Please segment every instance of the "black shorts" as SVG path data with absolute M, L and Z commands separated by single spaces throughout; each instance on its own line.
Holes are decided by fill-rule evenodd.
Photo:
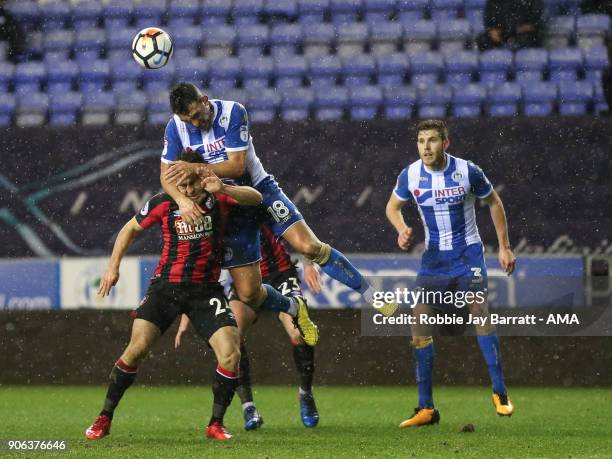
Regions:
M 273 273 L 262 281 L 264 284 L 268 284 L 285 296 L 302 296 L 303 294 L 301 287 L 301 281 L 296 268 L 294 267 L 286 271 Z M 239 300 L 239 298 L 233 283 L 232 283 L 228 295 L 229 301 Z
M 136 313 L 135 318 L 146 320 L 158 326 L 163 335 L 180 314 L 186 313 L 197 333 L 207 342 L 214 333 L 219 329 L 226 326 L 237 326 L 234 316 L 230 309 L 222 287 L 219 283 L 199 284 L 191 284 L 171 283 L 158 279 L 153 279 Z

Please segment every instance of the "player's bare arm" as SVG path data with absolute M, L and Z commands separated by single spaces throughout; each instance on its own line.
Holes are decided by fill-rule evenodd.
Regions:
M 320 273 L 316 265 L 311 260 L 304 256 L 302 259 L 303 265 L 304 279 L 309 288 L 316 294 L 320 294 L 322 287 L 322 282 Z
M 163 190 L 178 204 L 182 219 L 188 224 L 193 225 L 202 220 L 202 209 L 194 202 L 183 195 L 178 189 L 177 185 L 178 181 L 174 182 L 170 182 L 164 178 L 169 167 L 169 165 L 161 161 L 160 166 L 160 180 Z
M 496 231 L 499 247 L 499 251 L 498 258 L 503 270 L 509 275 L 514 271 L 516 263 L 516 258 L 511 249 L 508 233 L 507 219 L 502 201 L 497 192 L 494 191 L 487 197 L 483 199 L 489 206 L 492 220 Z
M 119 279 L 119 270 L 122 259 L 135 238 L 143 229 L 138 223 L 134 217 L 123 226 L 116 239 L 107 269 L 101 279 L 99 289 L 97 293 L 102 297 L 109 295 L 111 288 L 116 284 Z
M 182 336 L 187 330 L 190 322 L 189 318 L 186 314 L 182 314 L 179 326 L 177 332 L 175 336 L 175 341 L 174 345 L 176 350 L 179 346 L 180 348 Z
M 398 233 L 398 245 L 401 250 L 408 250 L 410 246 L 412 237 L 412 228 L 406 225 L 401 210 L 406 202 L 399 199 L 392 193 L 386 206 L 386 215 L 388 220 L 394 227 Z
M 246 149 L 228 153 L 228 159 L 219 163 L 213 164 L 198 164 L 181 161 L 172 162 L 166 170 L 164 177 L 167 182 L 172 183 L 177 183 L 182 180 L 191 173 L 196 173 L 201 176 L 207 175 L 211 172 L 220 177 L 234 179 L 240 178 L 244 174 L 246 167 Z
M 213 193 L 222 193 L 236 200 L 239 205 L 250 206 L 256 206 L 262 203 L 263 198 L 260 192 L 249 186 L 237 186 L 225 184 L 214 174 L 203 179 L 203 183 L 205 187 L 206 191 Z

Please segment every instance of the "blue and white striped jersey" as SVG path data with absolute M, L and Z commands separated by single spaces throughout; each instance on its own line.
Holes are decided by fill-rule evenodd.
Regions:
M 247 149 L 245 175 L 235 182 L 240 185 L 255 186 L 268 176 L 256 154 L 249 131 L 248 116 L 245 107 L 236 102 L 210 99 L 214 110 L 214 116 L 211 129 L 205 131 L 181 120 L 175 113 L 165 128 L 164 145 L 161 161 L 167 163 L 177 160 L 182 150 L 188 148 L 201 153 L 205 162 L 209 164 L 219 163 L 228 159 L 228 153 Z
M 474 205 L 476 198 L 485 198 L 493 192 L 493 187 L 481 169 L 472 162 L 457 158 L 446 153 L 447 167 L 440 171 L 433 171 L 427 168 L 420 159 L 407 167 L 399 174 L 394 193 L 399 200 L 406 201 L 412 196 L 417 204 L 425 230 L 426 244 L 427 249 L 450 250 L 481 242 L 476 222 Z

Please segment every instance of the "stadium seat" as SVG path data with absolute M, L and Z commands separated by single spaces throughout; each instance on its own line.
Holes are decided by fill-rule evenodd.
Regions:
M 14 94 L 0 92 L 0 126 L 8 126 L 11 124 L 13 116 L 15 112 L 16 106 L 16 102 Z
M 80 92 L 69 91 L 69 92 L 51 94 L 49 100 L 49 124 L 56 126 L 62 126 L 75 124 L 77 121 L 81 105 L 82 105 L 83 97 Z
M 523 113 L 528 116 L 548 116 L 552 114 L 557 97 L 557 86 L 555 82 L 547 81 L 541 82 L 534 82 L 528 85 L 523 88 Z
M 192 57 L 186 60 L 181 60 L 181 65 L 176 68 L 175 77 L 176 81 L 189 81 L 200 87 L 205 86 L 208 77 L 209 69 L 209 61 L 202 57 Z
M 474 37 L 483 32 L 484 32 L 484 9 L 469 9 L 465 11 L 465 19 L 469 22 L 472 33 Z
M 436 38 L 436 25 L 434 21 L 422 19 L 410 24 L 403 24 L 404 30 L 403 36 L 404 44 L 404 50 L 410 54 L 425 52 L 433 49 Z
M 451 52 L 463 51 L 470 42 L 471 32 L 471 28 L 469 22 L 465 19 L 449 19 L 438 25 L 438 36 L 439 42 L 438 49 L 442 52 L 446 53 Z
M 364 23 L 353 23 L 349 24 L 344 24 L 337 29 L 336 46 L 337 55 L 342 56 L 340 57 L 358 55 L 364 53 L 368 38 L 368 26 Z
M 36 1 L 22 0 L 11 2 L 6 6 L 16 20 L 26 32 L 28 32 L 39 28 L 40 18 L 40 14 L 39 7 Z
M 71 90 L 79 74 L 79 66 L 73 61 L 61 61 L 57 62 L 46 62 L 47 86 L 47 90 L 50 92 L 67 92 Z
M 115 124 L 120 125 L 137 125 L 143 122 L 145 110 L 147 103 L 147 98 L 146 93 L 139 91 L 133 91 L 117 98 L 115 109 Z
M 181 50 L 181 51 L 186 49 L 191 51 L 191 55 L 195 56 L 199 53 L 199 49 L 203 39 L 203 29 L 199 26 L 182 25 L 184 26 L 174 27 L 168 30 L 171 35 L 174 49 L 175 51 Z
M 249 119 L 253 122 L 270 122 L 276 119 L 281 100 L 281 96 L 275 89 L 267 88 L 263 89 L 259 88 L 255 88 L 249 92 L 249 99 L 257 101 L 249 107 Z
M 339 120 L 343 118 L 348 101 L 348 89 L 338 86 L 336 87 L 330 87 L 324 91 L 316 91 L 314 100 L 315 118 L 318 121 L 328 121 Z
M 57 56 L 65 60 L 69 59 L 70 52 L 75 41 L 75 35 L 73 31 L 67 30 L 54 30 L 45 34 L 45 39 L 43 42 L 43 47 L 45 54 L 49 52 L 57 53 Z
M 544 73 L 548 66 L 548 50 L 541 48 L 529 48 L 518 50 L 515 55 L 515 78 L 517 82 L 528 81 L 542 81 Z
M 289 56 L 296 55 L 302 43 L 303 35 L 301 24 L 277 24 L 272 27 L 269 38 L 270 46 L 270 54 L 275 57 Z
M 558 96 L 559 110 L 560 114 L 565 116 L 570 115 L 585 115 L 593 99 L 593 84 L 588 81 L 563 81 L 559 83 L 559 92 Z
M 274 69 L 275 82 L 274 87 L 281 89 L 286 88 L 298 88 L 302 86 L 306 75 L 308 66 L 306 59 L 302 56 L 295 56 L 291 57 L 287 56 L 287 57 L 276 58 Z
M 370 120 L 376 118 L 383 101 L 383 94 L 381 88 L 376 86 L 368 85 L 366 86 L 354 86 L 349 89 L 350 117 L 353 120 Z
M 549 60 L 549 64 L 550 80 L 558 82 L 561 81 L 575 81 L 577 78 L 577 72 L 583 68 L 583 59 L 582 50 L 578 48 L 557 48 L 550 51 Z
M 376 63 L 373 57 L 368 54 L 360 54 L 362 55 L 348 56 L 342 59 L 343 84 L 348 87 L 353 86 L 363 86 L 368 85 L 375 74 L 376 70 Z
M 453 93 L 451 87 L 444 85 L 428 85 L 418 89 L 417 95 L 418 109 L 418 117 L 421 119 L 430 119 L 445 118 L 449 106 L 452 98 Z
M 207 0 L 202 2 L 201 13 L 201 22 L 205 27 L 216 26 L 222 26 L 226 24 L 231 13 L 234 1 L 230 0 Z
M 587 49 L 596 46 L 600 46 L 604 44 L 604 40 L 610 29 L 610 17 L 605 14 L 585 14 L 587 15 L 578 16 L 576 26 L 576 40 L 577 44 L 580 48 Z
M 87 29 L 81 30 L 76 33 L 76 37 L 74 45 L 74 51 L 75 59 L 80 63 L 87 63 L 98 59 L 102 50 L 106 43 L 106 30 L 99 28 L 95 29 Z
M 135 19 L 135 26 L 138 28 L 148 27 L 152 25 L 162 25 L 162 18 L 165 13 L 167 7 L 166 0 L 148 0 L 133 4 L 134 5 L 133 15 Z
M 412 73 L 411 82 L 414 85 L 430 85 L 438 83 L 440 73 L 443 68 L 443 61 L 442 54 L 435 52 L 425 52 L 411 56 L 410 61 L 411 75 Z
M 264 11 L 264 0 L 239 0 L 234 3 L 231 13 L 234 24 L 238 26 L 253 25 L 257 24 L 262 16 Z
M 228 57 L 231 55 L 236 37 L 236 32 L 234 27 L 225 25 L 216 25 L 212 27 L 203 26 L 203 51 L 205 56 L 210 59 L 216 59 Z
M 520 84 L 506 82 L 494 87 L 490 90 L 486 107 L 486 110 L 489 116 L 496 117 L 506 117 L 518 115 L 518 106 L 522 97 L 522 90 Z
M 305 121 L 309 119 L 310 111 L 314 101 L 314 97 L 312 89 L 308 88 L 298 88 L 288 91 L 283 91 L 280 116 L 283 121 Z
M 427 10 L 429 4 L 429 0 L 398 0 L 397 5 L 399 22 L 405 26 L 409 26 L 422 19 L 423 19 L 425 11 Z
M 335 86 L 338 78 L 341 72 L 341 62 L 334 56 L 323 56 L 319 57 L 316 57 L 310 60 L 309 65 L 310 70 L 309 74 L 310 78 L 310 85 L 318 89 L 321 88 L 325 88 Z
M 459 12 L 463 6 L 463 0 L 431 0 L 430 8 L 432 19 L 443 28 L 446 27 L 447 21 L 451 21 L 455 19 L 459 16 Z
M 251 58 L 248 63 L 242 67 L 242 71 L 243 87 L 251 92 L 251 90 L 263 89 L 267 88 L 270 84 L 271 79 L 274 72 L 274 60 L 270 57 L 266 56 L 266 57 Z
M 263 55 L 266 47 L 269 41 L 269 29 L 267 25 L 244 25 L 237 28 L 236 49 L 241 58 L 256 58 Z
M 34 62 L 28 62 L 18 63 L 15 68 L 15 72 L 13 77 L 14 91 L 18 93 L 38 92 L 41 86 L 46 80 L 46 70 L 44 64 L 41 62 Z
M 546 30 L 546 47 L 550 49 L 553 48 L 563 48 L 568 46 L 575 30 L 575 17 L 567 15 L 569 16 L 557 16 L 549 19 Z
M 411 118 L 414 107 L 416 103 L 417 97 L 416 89 L 414 87 L 406 86 L 397 86 L 384 89 L 384 117 L 387 119 L 407 119 Z
M 242 71 L 241 62 L 238 58 L 232 57 L 227 57 L 222 59 L 217 60 L 214 65 L 210 68 L 210 87 L 216 92 L 232 89 L 238 86 L 238 82 Z
M 592 82 L 601 81 L 602 75 L 602 71 L 609 66 L 609 62 L 607 48 L 604 46 L 594 46 L 584 51 L 585 75 L 585 79 Z
M 108 61 L 100 59 L 87 63 L 80 63 L 79 82 L 79 87 L 82 92 L 102 92 L 110 79 L 110 66 Z
M 4 61 L 0 61 L 0 93 L 4 93 L 8 92 L 9 87 L 12 81 L 15 72 L 15 68 L 14 64 Z
M 152 124 L 166 124 L 171 116 L 171 112 L 168 95 L 167 93 L 158 92 L 158 93 L 149 94 L 146 98 L 146 107 L 147 121 Z
M 490 86 L 496 85 L 507 81 L 508 77 L 508 74 L 512 68 L 513 56 L 512 52 L 508 50 L 499 50 L 488 50 L 481 53 L 479 60 L 479 81 Z
M 397 22 L 388 22 L 384 23 L 371 24 L 370 29 L 370 52 L 375 55 L 383 55 L 396 52 L 402 42 L 403 32 L 403 28 L 401 24 Z
M 333 24 L 341 28 L 357 21 L 358 15 L 362 8 L 363 0 L 331 0 L 329 8 L 331 19 Z
M 115 95 L 111 92 L 106 92 L 87 92 L 83 94 L 83 104 L 81 110 L 81 124 L 86 125 L 105 125 L 110 123 L 115 104 Z
M 383 88 L 389 88 L 403 85 L 409 69 L 409 57 L 404 53 L 394 53 L 390 54 L 377 56 L 377 84 Z
M 334 45 L 335 35 L 336 34 L 334 26 L 330 24 L 320 23 L 322 24 L 311 24 L 307 26 L 307 33 L 304 34 L 304 39 L 303 52 L 306 57 L 311 57 L 316 56 L 327 55 L 331 53 L 332 46 Z
M 17 95 L 17 105 L 15 122 L 17 126 L 22 127 L 40 126 L 45 123 L 49 104 L 49 99 L 47 94 L 42 92 L 33 92 Z
M 267 24 L 274 24 L 284 22 L 294 21 L 298 15 L 298 4 L 297 0 L 266 0 L 264 7 L 264 13 L 267 19 Z
M 462 50 L 463 51 L 455 51 L 444 54 L 444 59 L 446 79 L 446 83 L 454 86 L 459 85 L 463 85 L 471 83 L 478 67 L 478 52 Z
M 104 24 L 106 28 L 115 30 L 127 27 L 129 22 L 131 21 L 133 10 L 132 2 L 123 0 L 109 0 L 105 5 L 102 13 L 104 20 Z
M 132 43 L 133 40 L 139 30 L 139 29 L 130 27 L 128 28 L 124 28 L 117 30 L 111 31 L 107 31 L 106 48 L 107 54 L 116 50 L 126 50 L 126 43 L 128 49 L 131 49 Z
M 298 8 L 299 12 L 298 21 L 302 24 L 320 24 L 324 22 L 325 15 L 329 9 L 330 0 L 299 0 Z
M 372 27 L 387 27 L 388 22 L 395 11 L 397 0 L 364 0 L 363 9 L 364 7 L 364 20 Z
M 594 105 L 594 112 L 597 114 L 612 109 L 612 108 L 607 105 L 606 99 L 604 95 L 602 85 L 600 81 L 594 83 L 594 97 L 593 101 Z
M 168 89 L 170 88 L 174 80 L 175 70 L 175 63 L 171 60 L 165 67 L 152 71 L 146 71 L 142 73 L 143 87 L 144 91 L 148 93 L 149 95 L 153 93 L 160 92 L 167 94 Z
M 168 19 L 168 25 L 171 31 L 180 26 L 184 26 L 189 27 L 195 23 L 199 23 L 200 17 L 200 6 L 198 1 L 188 0 L 173 0 L 169 2 L 167 11 Z
M 69 3 L 61 1 L 51 1 L 40 5 L 41 30 L 47 33 L 48 32 L 62 29 L 67 26 L 72 16 L 72 9 Z
M 467 84 L 467 85 L 455 88 L 453 92 L 452 103 L 452 116 L 459 118 L 472 118 L 479 117 L 482 111 L 482 107 L 487 98 L 487 92 L 486 87 L 478 84 Z

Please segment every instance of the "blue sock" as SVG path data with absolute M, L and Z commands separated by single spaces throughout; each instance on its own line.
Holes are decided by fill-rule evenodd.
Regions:
M 359 291 L 359 293 L 363 293 L 370 286 L 363 279 L 359 272 L 342 253 L 333 248 L 332 248 L 329 260 L 323 265 L 321 265 L 322 270 L 329 276 L 354 290 Z
M 292 315 L 295 315 L 295 308 L 293 299 L 283 295 L 271 286 L 267 284 L 263 284 L 263 286 L 267 292 L 267 296 L 265 300 L 259 307 L 263 310 L 263 309 L 275 311 L 280 312 L 285 312 L 292 313 Z
M 494 333 L 486 336 L 478 336 L 477 339 L 486 363 L 488 367 L 494 393 L 506 394 L 506 387 L 505 387 L 501 361 L 501 356 L 498 336 Z
M 434 355 L 434 351 L 433 344 L 430 344 L 423 348 L 415 349 L 414 353 L 416 363 L 415 367 L 416 373 L 416 379 L 419 397 L 419 407 L 434 408 L 432 389 L 432 378 Z

